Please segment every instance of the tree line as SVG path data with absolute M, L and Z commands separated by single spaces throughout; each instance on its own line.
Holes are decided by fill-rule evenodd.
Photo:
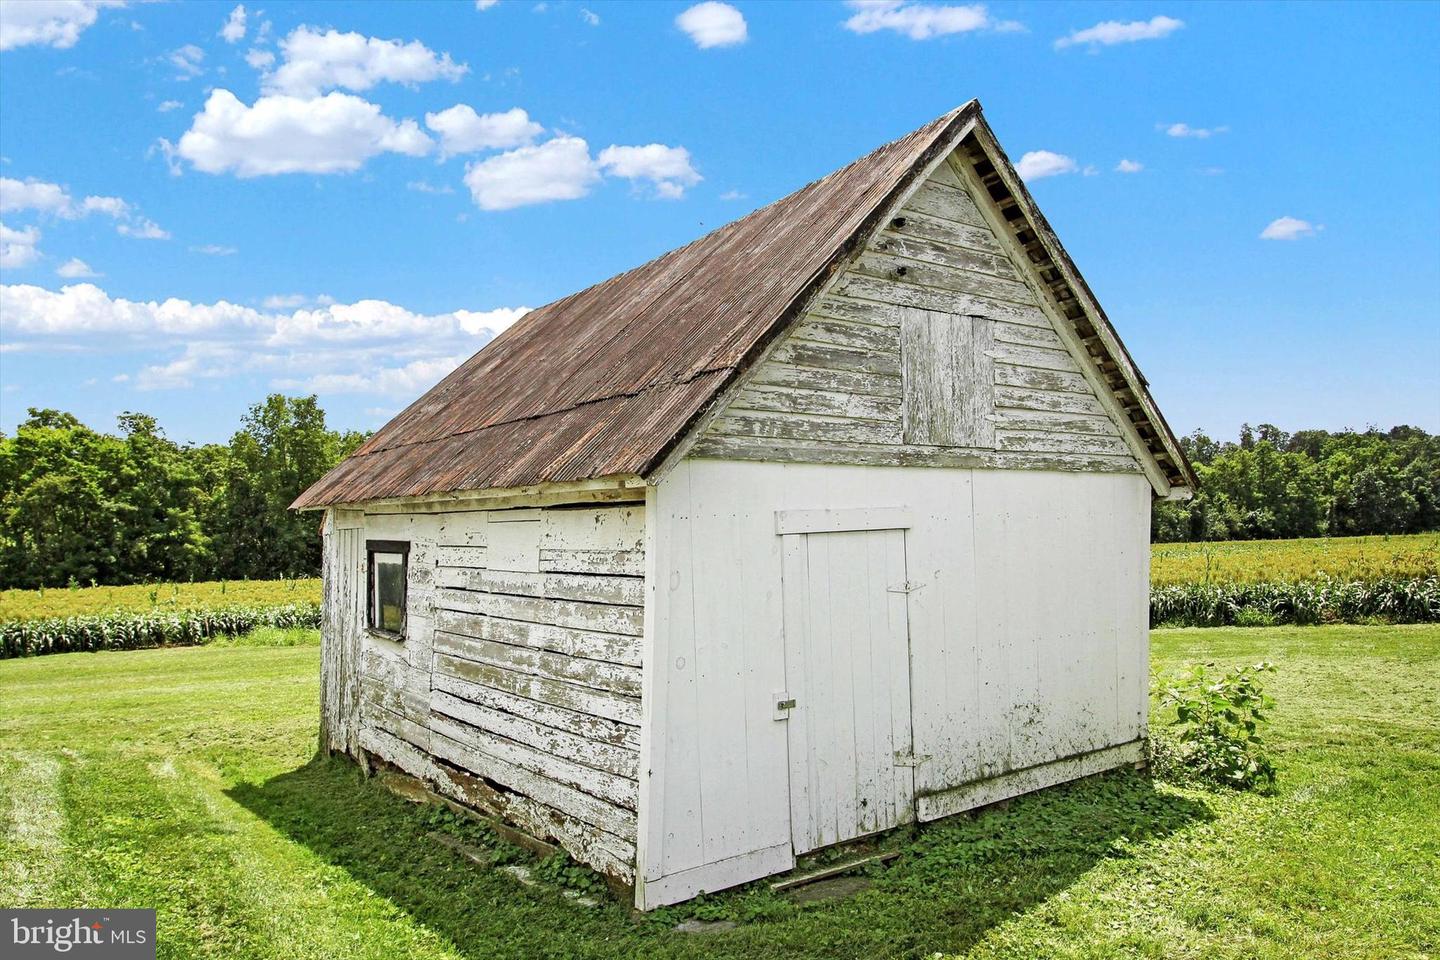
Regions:
M 360 432 L 330 430 L 316 397 L 288 397 L 276 394 L 251 407 L 228 444 L 183 445 L 167 438 L 152 416 L 127 412 L 118 417 L 118 434 L 96 432 L 68 412 L 31 408 L 13 437 L 0 434 L 0 588 L 317 576 L 320 568 L 319 514 L 289 511 L 295 497 L 366 439 Z
M 95 431 L 67 412 L 32 408 L 13 436 L 0 435 L 0 588 L 316 576 L 320 569 L 319 514 L 289 511 L 295 497 L 366 439 L 362 432 L 329 430 L 317 398 L 275 395 L 250 408 L 228 444 L 183 445 L 167 438 L 152 416 L 122 413 L 115 434 Z M 1266 424 L 1243 427 L 1237 442 L 1218 442 L 1198 431 L 1180 441 L 1199 475 L 1199 490 L 1193 501 L 1157 503 L 1152 520 L 1152 538 L 1158 541 L 1285 538 L 1417 532 L 1440 529 L 1440 438 L 1410 426 L 1359 432 L 1301 431 L 1291 434 Z
M 1440 438 L 1412 426 L 1337 432 L 1310 429 L 1288 434 L 1272 424 L 1246 425 L 1236 442 L 1218 442 L 1199 431 L 1180 440 L 1198 475 L 1198 491 L 1190 502 L 1158 502 L 1152 516 L 1152 540 L 1159 541 L 1262 539 L 1414 533 L 1440 529 Z

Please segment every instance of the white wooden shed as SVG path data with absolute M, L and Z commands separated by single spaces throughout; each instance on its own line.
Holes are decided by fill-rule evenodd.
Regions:
M 1140 759 L 1146 726 L 1148 535 L 1152 499 L 1187 496 L 1194 477 L 1130 356 L 971 101 L 837 172 L 659 259 L 529 314 L 394 419 L 295 503 L 326 511 L 322 735 L 327 748 L 395 766 L 448 796 L 553 842 L 633 890 L 637 906 L 649 909 L 793 868 L 799 855 L 916 820 L 925 821 Z

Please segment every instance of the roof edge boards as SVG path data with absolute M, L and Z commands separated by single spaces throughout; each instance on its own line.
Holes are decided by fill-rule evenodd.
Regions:
M 1133 427 L 1164 472 L 1169 486 L 1191 488 L 1197 484 L 1193 469 L 1147 388 L 1147 383 L 1080 272 L 1023 183 L 982 115 L 973 131 L 980 158 L 991 165 L 989 175 L 972 159 L 972 170 L 1006 220 L 1024 219 L 1018 228 L 1012 226 L 1011 238 L 1019 243 L 1033 269 L 1042 277 L 1063 317 L 1074 326 L 1076 335 L 1100 370 Z M 1005 200 L 1014 201 L 1006 211 Z M 1090 347 L 1098 346 L 1098 356 Z

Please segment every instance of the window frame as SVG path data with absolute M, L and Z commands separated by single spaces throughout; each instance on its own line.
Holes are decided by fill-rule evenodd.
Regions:
M 402 643 L 406 636 L 406 628 L 408 621 L 408 572 L 410 545 L 409 541 L 385 540 L 372 540 L 366 539 L 366 576 L 365 621 L 367 631 L 374 636 Z M 376 622 L 376 554 L 400 554 L 402 570 L 400 604 L 401 612 L 401 627 L 398 632 L 385 629 Z

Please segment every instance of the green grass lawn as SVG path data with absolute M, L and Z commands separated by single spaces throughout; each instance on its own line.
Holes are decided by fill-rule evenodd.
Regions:
M 239 958 L 826 957 L 926 956 L 936 951 L 968 957 L 1430 957 L 1440 949 L 1440 626 L 1179 630 L 1154 632 L 1154 664 L 1161 671 L 1198 658 L 1229 665 L 1269 658 L 1280 668 L 1268 681 L 1278 701 L 1271 735 L 1281 780 L 1274 796 L 1175 788 L 1130 772 L 1100 776 L 922 829 L 903 841 L 903 856 L 873 875 L 871 888 L 846 899 L 800 906 L 761 891 L 742 891 L 636 919 L 612 901 L 584 907 L 551 882 L 526 887 L 502 869 L 477 867 L 434 839 L 452 832 L 506 864 L 525 860 L 474 825 L 394 798 L 346 762 L 315 759 L 318 652 L 311 633 L 273 631 L 234 645 L 56 656 L 0 662 L 0 905 L 157 906 L 162 956 Z M 671 927 L 688 916 L 740 920 L 727 932 L 682 935 Z M 544 877 L 563 875 L 548 864 L 535 868 Z

